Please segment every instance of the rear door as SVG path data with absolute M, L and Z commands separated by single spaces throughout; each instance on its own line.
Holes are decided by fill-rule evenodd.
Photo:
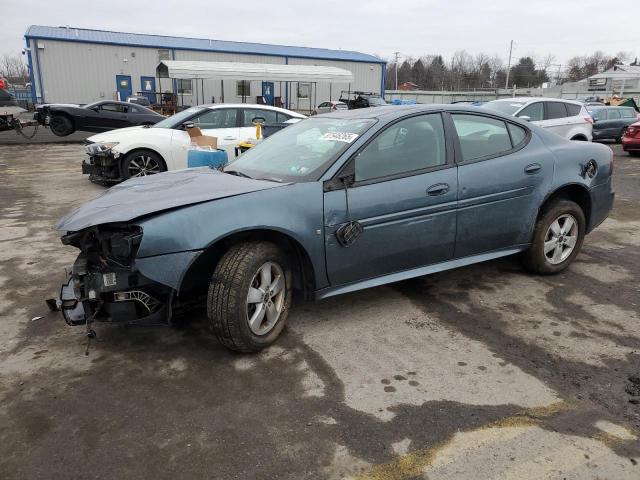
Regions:
M 226 150 L 229 161 L 234 158 L 234 148 L 238 141 L 238 132 L 237 121 L 238 109 L 234 108 L 207 108 L 190 120 L 195 126 L 201 129 L 203 135 L 212 136 L 217 138 L 218 148 Z M 172 152 L 176 168 L 187 168 L 187 161 L 188 151 L 191 146 L 191 141 L 187 131 L 180 129 L 173 130 L 172 143 Z
M 325 193 L 325 242 L 327 271 L 332 285 L 338 285 L 380 276 L 448 260 L 452 257 L 454 249 L 456 218 L 457 176 L 452 153 L 452 145 L 447 149 L 441 113 L 408 117 L 395 122 L 382 131 L 352 157 L 345 169 L 355 175 L 355 183 L 345 190 L 339 186 Z M 363 233 L 348 247 L 341 244 L 336 232 L 349 220 L 356 221 L 363 227 Z
M 455 257 L 459 258 L 519 246 L 529 242 L 532 228 L 538 209 L 550 185 L 554 167 L 553 157 L 541 140 L 521 126 L 488 115 L 453 113 L 451 117 L 458 139 L 456 154 L 458 165 L 458 212 Z
M 571 124 L 568 118 L 568 112 L 565 103 L 560 101 L 545 101 L 544 103 L 545 115 L 544 120 L 540 125 L 546 129 L 564 137 L 567 137 L 571 128 Z

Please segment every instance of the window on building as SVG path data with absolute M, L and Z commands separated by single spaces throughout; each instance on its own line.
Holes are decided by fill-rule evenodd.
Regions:
M 307 83 L 300 83 L 298 84 L 297 93 L 297 97 L 301 99 L 306 99 L 310 98 L 311 84 Z
M 169 49 L 159 49 L 158 52 L 158 57 L 159 61 L 170 60 L 171 60 L 171 53 Z
M 176 79 L 177 93 L 179 95 L 191 95 L 192 93 L 192 80 L 190 79 L 178 79 L 177 81 Z
M 239 97 L 250 97 L 251 95 L 251 81 L 245 80 L 241 80 L 236 82 L 236 96 Z

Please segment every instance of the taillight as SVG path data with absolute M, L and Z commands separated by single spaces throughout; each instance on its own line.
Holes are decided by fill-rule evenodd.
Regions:
M 629 126 L 625 132 L 625 135 L 623 136 L 633 137 L 636 133 L 636 127 L 632 126 Z
M 584 120 L 589 123 L 592 124 L 593 124 L 593 118 L 590 116 L 586 116 L 588 117 L 584 117 Z
M 609 177 L 611 177 L 612 176 L 614 168 L 614 154 L 613 149 L 610 148 L 610 160 Z

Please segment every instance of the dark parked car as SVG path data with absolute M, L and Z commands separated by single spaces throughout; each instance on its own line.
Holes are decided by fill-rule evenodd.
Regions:
M 164 119 L 165 117 L 143 106 L 117 101 L 101 101 L 85 105 L 45 104 L 37 107 L 34 117 L 41 125 L 48 126 L 56 136 L 67 136 L 76 131 L 102 132 L 125 127 L 144 125 L 152 125 Z
M 481 108 L 451 105 L 416 105 L 345 111 L 313 117 L 291 125 L 249 150 L 222 171 L 206 168 L 173 171 L 126 181 L 63 218 L 55 227 L 66 232 L 61 241 L 81 249 L 67 284 L 61 290 L 62 311 L 69 325 L 94 321 L 169 322 L 178 306 L 205 297 L 209 322 L 219 341 L 237 351 L 256 351 L 274 342 L 284 327 L 294 292 L 319 299 L 519 253 L 528 269 L 541 275 L 564 271 L 579 253 L 585 236 L 606 218 L 615 199 L 612 189 L 613 152 L 608 146 L 586 142 L 573 142 L 520 119 Z
M 348 109 L 356 109 L 374 107 L 378 107 L 387 105 L 386 101 L 378 94 L 370 92 L 360 92 L 358 91 L 352 92 L 342 91 L 339 101 L 348 105 Z
M 640 114 L 630 107 L 608 106 L 587 106 L 588 113 L 593 117 L 593 140 L 597 140 L 612 139 L 620 143 L 628 126 L 640 120 Z

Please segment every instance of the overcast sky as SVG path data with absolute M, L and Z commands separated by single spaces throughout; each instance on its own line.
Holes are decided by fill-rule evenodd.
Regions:
M 621 51 L 628 52 L 633 56 L 640 55 L 640 30 L 627 21 L 623 12 L 630 14 L 635 2 L 610 2 L 599 0 L 530 0 L 526 2 L 514 0 L 399 0 L 339 1 L 271 0 L 259 2 L 200 0 L 155 0 L 143 2 L 131 0 L 0 0 L 0 53 L 18 54 L 23 47 L 25 30 L 32 24 L 56 26 L 69 25 L 73 27 L 156 34 L 354 50 L 390 58 L 395 50 L 406 56 L 440 53 L 447 57 L 457 50 L 501 56 L 506 62 L 510 39 L 515 41 L 514 57 L 532 55 L 540 61 L 551 52 L 556 58 L 556 63 L 564 63 L 573 56 L 590 54 L 597 49 L 612 55 Z M 615 20 L 618 7 L 624 15 Z

